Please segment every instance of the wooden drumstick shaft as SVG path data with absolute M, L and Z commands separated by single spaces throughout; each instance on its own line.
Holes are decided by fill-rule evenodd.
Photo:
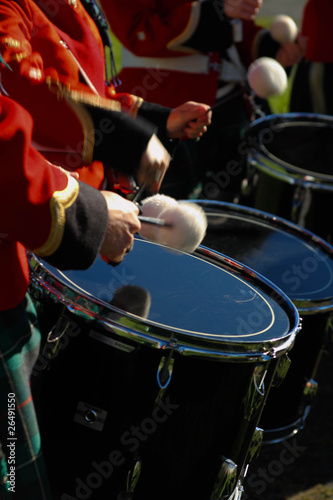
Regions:
M 154 225 L 168 227 L 172 227 L 172 224 L 168 223 L 164 220 L 159 218 L 151 217 L 150 217 L 139 215 L 138 218 L 140 221 L 140 222 Z

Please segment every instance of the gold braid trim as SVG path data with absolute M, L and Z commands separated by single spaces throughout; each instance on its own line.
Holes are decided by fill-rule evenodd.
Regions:
M 167 45 L 167 49 L 172 50 L 182 51 L 188 53 L 198 53 L 198 51 L 189 47 L 182 46 L 182 44 L 188 40 L 192 36 L 196 29 L 199 23 L 201 11 L 201 6 L 199 2 L 194 2 L 191 9 L 191 13 L 187 24 L 183 32 L 181 33 L 173 39 L 169 41 Z
M 79 184 L 72 176 L 68 175 L 68 183 L 65 189 L 61 191 L 55 191 L 50 199 L 51 227 L 48 239 L 41 247 L 33 251 L 37 256 L 44 257 L 52 255 L 59 247 L 63 238 L 66 219 L 65 210 L 74 203 L 79 193 Z

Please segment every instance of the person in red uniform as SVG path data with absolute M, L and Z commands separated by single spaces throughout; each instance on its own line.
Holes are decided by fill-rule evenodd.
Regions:
M 185 136 L 194 137 L 203 133 L 210 120 L 208 105 L 201 105 L 191 102 L 183 104 L 175 110 L 143 102 L 142 98 L 125 93 L 117 94 L 113 84 L 105 71 L 106 53 L 105 31 L 100 30 L 101 12 L 94 13 L 98 6 L 93 0 L 37 0 L 0 0 L 0 52 L 10 68 L 2 67 L 2 82 L 11 98 L 18 102 L 30 113 L 34 120 L 33 139 L 34 145 L 46 158 L 68 170 L 76 170 L 82 180 L 99 189 L 105 186 L 104 168 L 123 169 L 125 165 L 132 171 L 134 158 L 136 163 L 152 137 L 158 135 L 165 147 L 175 147 L 169 140 Z M 99 142 L 108 143 L 112 152 L 106 166 L 100 159 L 89 156 L 89 139 L 81 143 L 77 113 L 63 101 L 68 89 L 77 91 L 78 98 L 89 100 L 91 111 L 97 106 L 106 108 L 107 112 L 90 113 L 94 119 L 94 127 L 99 129 Z M 123 112 L 117 120 L 113 114 L 112 123 L 104 121 L 110 119 L 109 113 Z M 126 120 L 124 114 L 136 118 L 136 122 Z M 121 135 L 122 141 L 116 140 Z M 158 185 L 151 190 L 158 190 Z M 137 137 L 141 138 L 138 145 Z
M 128 0 L 100 0 L 113 32 L 123 45 L 120 91 L 132 93 L 166 106 L 176 106 L 184 100 L 193 99 L 219 106 L 214 110 L 210 130 L 199 143 L 187 142 L 177 150 L 173 164 L 173 169 L 169 169 L 162 191 L 168 185 L 177 197 L 191 196 L 198 180 L 204 183 L 202 194 L 209 198 L 232 200 L 238 191 L 241 177 L 240 156 L 237 150 L 245 128 L 250 122 L 252 111 L 248 103 L 247 82 L 247 68 L 253 60 L 261 56 L 275 57 L 284 66 L 289 66 L 300 59 L 303 49 L 303 41 L 281 45 L 272 39 L 268 30 L 256 25 L 254 21 L 263 0 L 241 0 L 237 2 L 224 1 L 150 0 L 135 2 Z
M 121 261 L 133 242 L 133 236 L 140 228 L 137 206 L 114 192 L 98 190 L 78 180 L 61 168 L 53 165 L 42 156 L 31 144 L 33 125 L 32 117 L 25 109 L 8 97 L 0 95 L 0 259 L 0 430 L 0 499 L 47 500 L 51 499 L 44 466 L 38 427 L 30 386 L 30 379 L 34 364 L 38 356 L 41 337 L 34 305 L 28 293 L 29 273 L 26 248 L 61 269 L 85 269 L 92 265 L 100 252 L 107 260 L 116 263 Z M 82 141 L 84 138 L 86 122 L 81 122 Z
M 290 104 L 290 111 L 295 112 L 306 112 L 333 115 L 333 101 L 331 89 L 333 82 L 333 41 L 331 21 L 333 14 L 333 4 L 331 0 L 308 0 L 303 11 L 301 30 L 302 35 L 307 39 L 307 45 L 305 55 L 296 70 L 292 88 Z

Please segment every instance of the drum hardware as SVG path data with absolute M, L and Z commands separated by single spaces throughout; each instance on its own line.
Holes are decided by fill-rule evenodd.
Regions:
M 318 389 L 318 383 L 311 379 L 307 380 L 305 384 L 303 393 L 305 400 L 310 405 L 313 401 Z M 306 403 L 305 406 L 309 406 Z
M 97 414 L 95 410 L 89 410 L 85 413 L 84 418 L 89 424 L 95 422 L 97 418 Z
M 306 423 L 306 419 L 311 409 L 314 400 L 318 390 L 318 383 L 314 380 L 310 379 L 305 382 L 303 393 L 303 397 L 301 399 L 300 407 L 301 407 L 303 414 L 299 421 L 299 425 L 300 429 L 304 429 Z
M 262 446 L 263 440 L 264 430 L 257 426 L 254 432 L 249 450 L 247 458 L 247 463 L 249 464 L 258 458 Z
M 279 387 L 285 379 L 289 370 L 291 363 L 291 361 L 287 353 L 283 356 L 281 356 L 276 369 L 272 383 L 272 387 Z
M 247 198 L 250 197 L 254 190 L 257 184 L 258 180 L 258 174 L 256 173 L 255 166 L 253 162 L 251 162 L 251 160 L 248 156 L 247 160 L 248 164 L 247 163 L 246 176 L 241 182 L 241 195 Z
M 306 227 L 306 220 L 309 214 L 311 208 L 312 202 L 312 192 L 309 186 L 305 185 L 303 181 L 299 181 L 296 186 L 295 191 L 293 195 L 291 209 L 291 220 L 302 227 Z
M 250 382 L 248 390 L 242 404 L 244 411 L 244 416 L 247 420 L 251 420 L 259 409 L 262 404 L 262 400 L 265 394 L 264 380 L 267 374 L 267 371 L 263 365 L 257 365 L 254 369 L 252 378 Z
M 222 456 L 221 459 L 222 462 L 220 468 L 213 490 L 210 500 L 219 500 L 226 499 L 230 498 L 236 487 L 238 479 L 238 469 L 237 465 L 231 460 Z
M 63 336 L 66 332 L 68 328 L 70 323 L 69 318 L 64 315 L 65 310 L 66 310 L 65 306 L 63 306 L 62 311 L 57 321 L 57 322 L 48 334 L 47 337 L 47 343 L 57 343 Z
M 74 416 L 73 421 L 84 426 L 99 432 L 103 430 L 107 416 L 108 412 L 107 411 L 79 400 Z
M 117 497 L 117 500 L 132 500 L 134 491 L 137 484 L 139 480 L 142 465 L 140 457 L 136 458 L 133 465 L 129 471 L 128 472 L 126 482 L 126 491 L 121 492 Z
M 171 349 L 167 357 L 163 356 L 158 367 L 157 373 L 156 378 L 157 376 L 157 382 L 160 390 L 155 401 L 155 406 L 158 406 L 164 395 L 166 389 L 170 383 L 173 371 L 174 363 L 173 352 Z
M 45 362 L 44 370 L 48 365 L 47 363 L 58 355 L 62 345 L 61 339 L 67 331 L 70 325 L 69 317 L 65 315 L 66 307 L 62 304 L 59 314 L 58 318 L 55 324 L 48 333 L 46 341 L 42 349 L 42 356 Z

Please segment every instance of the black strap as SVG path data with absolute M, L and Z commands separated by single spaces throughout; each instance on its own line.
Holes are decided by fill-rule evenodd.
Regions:
M 106 81 L 107 85 L 111 86 L 111 82 L 116 88 L 121 83 L 118 77 L 113 51 L 111 38 L 110 35 L 109 26 L 104 14 L 100 7 L 95 0 L 81 0 L 83 5 L 90 16 L 94 21 L 98 29 L 102 39 L 105 49 L 105 67 Z

